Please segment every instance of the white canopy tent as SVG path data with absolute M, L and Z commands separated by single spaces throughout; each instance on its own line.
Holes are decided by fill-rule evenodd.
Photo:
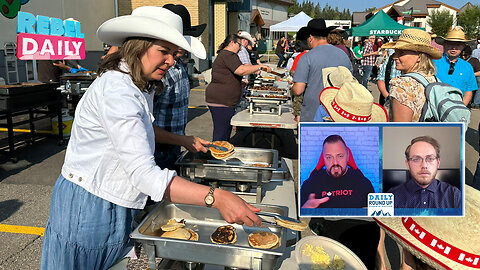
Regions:
M 270 27 L 270 31 L 273 32 L 296 32 L 302 27 L 306 26 L 308 23 L 312 18 L 307 15 L 302 11 L 293 17 L 289 19 L 271 26 Z

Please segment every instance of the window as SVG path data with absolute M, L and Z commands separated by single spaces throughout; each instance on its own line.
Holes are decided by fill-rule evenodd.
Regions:
M 421 28 L 422 27 L 422 23 L 420 22 L 413 22 L 413 27 L 417 27 Z

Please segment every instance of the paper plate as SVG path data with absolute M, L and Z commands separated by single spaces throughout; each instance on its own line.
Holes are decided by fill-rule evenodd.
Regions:
M 360 258 L 344 245 L 332 239 L 326 237 L 320 236 L 309 236 L 301 239 L 296 245 L 295 252 L 295 256 L 300 270 L 312 269 L 313 264 L 310 257 L 301 253 L 306 243 L 307 244 L 311 244 L 315 249 L 315 246 L 321 246 L 324 250 L 330 257 L 330 261 L 333 261 L 334 254 L 338 256 L 344 260 L 346 264 L 345 270 L 367 270 L 366 266 L 363 263 Z

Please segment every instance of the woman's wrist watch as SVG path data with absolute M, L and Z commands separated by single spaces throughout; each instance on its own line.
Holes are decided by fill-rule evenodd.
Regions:
M 206 207 L 212 207 L 214 202 L 215 202 L 214 195 L 214 193 L 215 187 L 211 186 L 209 191 L 204 200 L 205 202 Z

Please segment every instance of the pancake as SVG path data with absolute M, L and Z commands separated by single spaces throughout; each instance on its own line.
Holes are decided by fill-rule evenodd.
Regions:
M 220 154 L 229 153 L 234 150 L 234 146 L 230 143 L 226 141 L 215 141 L 210 144 L 212 144 L 218 146 L 224 147 L 228 149 L 227 151 L 222 151 L 217 149 L 213 147 L 209 147 L 211 152 L 212 153 L 216 154 Z
M 308 228 L 308 224 L 305 223 L 300 221 L 296 222 L 289 221 L 277 218 L 274 218 L 277 224 L 278 225 L 292 230 L 299 231 L 303 231 L 307 229 Z
M 199 235 L 194 231 L 188 228 L 185 229 L 191 234 L 191 237 L 187 240 L 194 241 L 198 241 L 199 239 Z
M 231 244 L 235 243 L 237 238 L 236 234 L 235 229 L 234 227 L 230 225 L 225 225 L 227 226 L 221 226 L 217 228 L 215 232 L 210 236 L 211 240 L 213 243 L 224 244 Z
M 192 236 L 191 232 L 187 229 L 183 228 L 178 228 L 178 229 L 171 231 L 164 232 L 161 236 L 162 237 L 178 239 L 185 240 L 190 240 L 190 239 Z
M 250 245 L 251 246 L 255 248 L 268 249 L 270 249 L 276 246 L 279 242 L 279 237 L 275 234 L 271 232 L 267 231 L 258 231 L 260 232 L 255 232 L 250 234 L 248 237 L 248 241 Z
M 179 228 L 181 228 L 185 226 L 185 223 L 181 221 L 182 222 L 178 222 L 174 219 L 170 219 L 167 223 L 167 224 L 161 226 L 161 229 L 166 232 L 171 231 L 173 231 Z
M 211 154 L 214 158 L 219 159 L 225 159 L 229 157 L 235 153 L 234 149 L 233 151 L 229 152 L 224 152 L 220 154 L 215 153 L 211 152 Z

